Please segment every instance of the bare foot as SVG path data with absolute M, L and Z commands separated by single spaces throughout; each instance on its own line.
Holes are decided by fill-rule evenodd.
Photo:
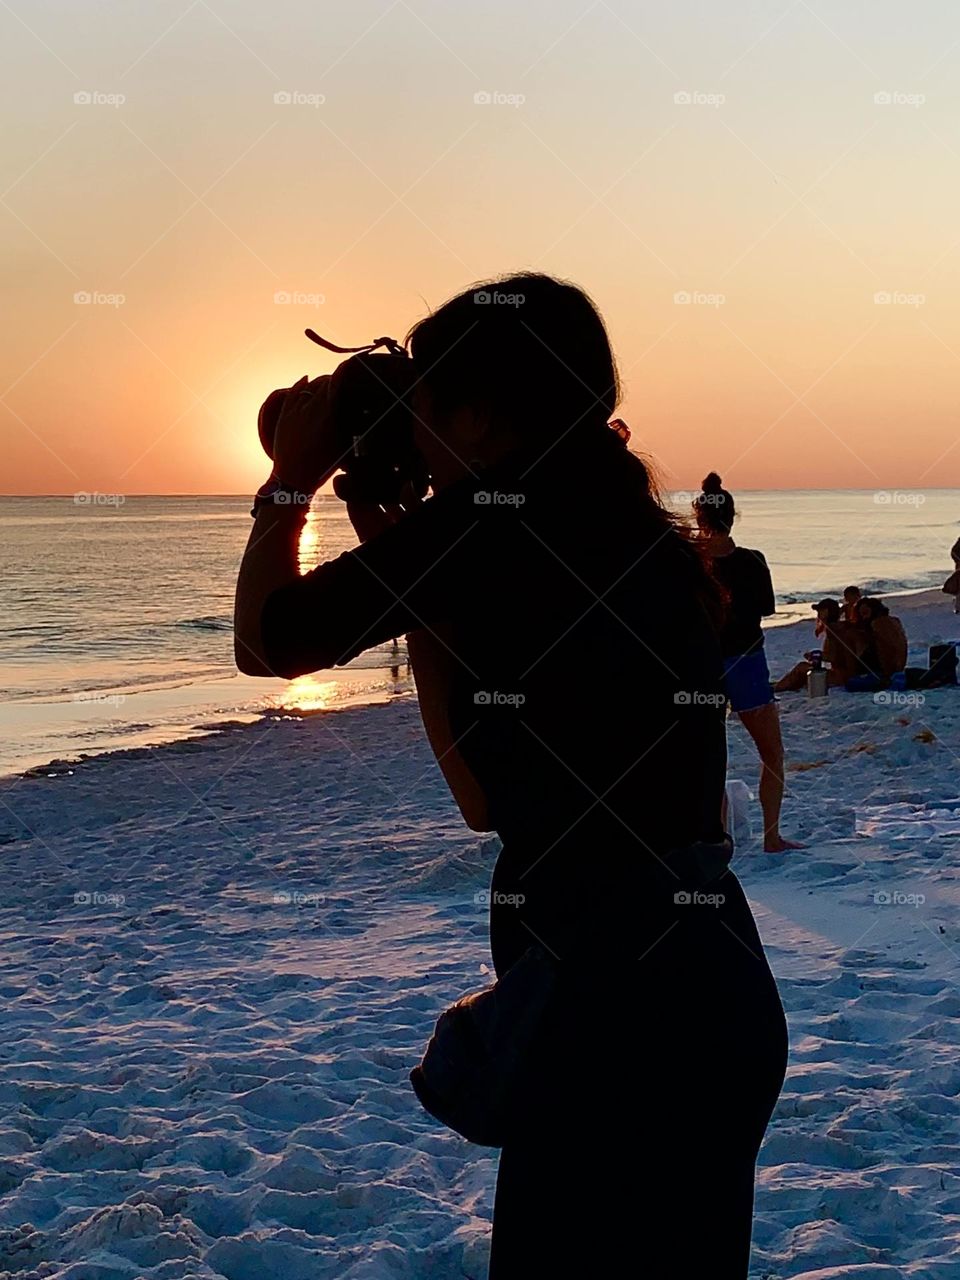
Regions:
M 779 835 L 766 839 L 764 843 L 764 853 L 780 853 L 792 850 L 804 849 L 805 846 L 801 843 L 789 840 Z

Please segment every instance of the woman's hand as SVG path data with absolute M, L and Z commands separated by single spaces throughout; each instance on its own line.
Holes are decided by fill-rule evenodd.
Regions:
M 330 413 L 330 376 L 326 375 L 310 380 L 306 375 L 286 392 L 276 426 L 273 445 L 274 476 L 286 486 L 299 492 L 313 494 L 335 472 L 340 464 Z
M 396 523 L 420 505 L 421 499 L 414 490 L 413 486 L 408 484 L 404 489 L 399 503 L 379 505 L 368 503 L 347 502 L 347 513 L 360 542 L 367 542 Z

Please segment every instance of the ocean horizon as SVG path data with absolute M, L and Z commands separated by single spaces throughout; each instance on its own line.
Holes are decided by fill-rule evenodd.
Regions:
M 6 623 L 0 642 L 0 775 L 83 754 L 170 742 L 233 721 L 252 720 L 264 715 L 295 715 L 388 699 L 413 690 L 402 638 L 361 655 L 347 667 L 290 682 L 252 679 L 235 671 L 232 646 L 232 609 L 237 567 L 249 530 L 249 495 L 101 495 L 79 494 L 0 497 L 0 531 L 6 551 L 7 572 L 0 586 L 0 608 Z M 763 551 L 772 570 L 778 605 L 773 627 L 810 617 L 808 603 L 852 583 L 877 595 L 901 594 L 939 586 L 950 569 L 949 551 L 960 528 L 960 488 L 917 490 L 744 490 L 739 494 L 741 515 L 733 532 L 739 544 Z M 324 493 L 315 499 L 301 545 L 301 568 L 306 569 L 356 544 L 342 502 Z M 692 492 L 670 489 L 664 496 L 678 511 L 688 510 Z

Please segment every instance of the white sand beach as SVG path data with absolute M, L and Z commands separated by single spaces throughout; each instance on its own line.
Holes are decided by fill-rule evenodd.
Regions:
M 465 830 L 424 741 L 414 700 L 406 696 L 389 705 L 246 724 L 203 739 L 99 757 L 0 783 L 3 1037 L 0 1043 L 0 1262 L 1 1280 L 115 1280 L 225 1277 L 229 1280 L 483 1280 L 497 1158 L 442 1129 L 421 1111 L 406 1080 L 440 1011 L 454 998 L 489 981 L 484 898 L 498 843 Z M 806 842 L 805 851 L 770 858 L 748 843 L 736 858 L 787 1007 L 792 1051 L 787 1082 L 761 1156 L 752 1275 L 756 1280 L 948 1280 L 960 1273 L 960 878 L 960 688 L 916 694 L 781 698 L 788 762 L 784 831 Z M 892 599 L 921 664 L 929 641 L 960 638 L 960 621 L 939 591 Z M 812 624 L 769 630 L 770 668 L 779 674 L 812 644 Z M 755 786 L 757 766 L 743 729 L 732 721 L 730 775 Z M 615 696 L 598 673 L 583 673 L 582 697 Z M 693 1168 L 682 1196 L 710 1195 Z M 623 1151 L 624 1162 L 645 1166 L 643 1151 Z

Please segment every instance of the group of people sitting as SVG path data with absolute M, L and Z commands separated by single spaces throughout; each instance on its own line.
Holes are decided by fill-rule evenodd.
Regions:
M 881 600 L 863 595 L 857 586 L 845 588 L 842 603 L 832 598 L 825 598 L 813 606 L 817 616 L 815 636 L 821 639 L 820 651 L 807 652 L 804 659 L 773 685 L 776 692 L 796 691 L 805 687 L 808 674 L 819 661 L 826 665 L 828 685 L 871 691 L 885 687 L 896 673 L 905 670 L 909 643 L 900 619 L 892 615 Z

